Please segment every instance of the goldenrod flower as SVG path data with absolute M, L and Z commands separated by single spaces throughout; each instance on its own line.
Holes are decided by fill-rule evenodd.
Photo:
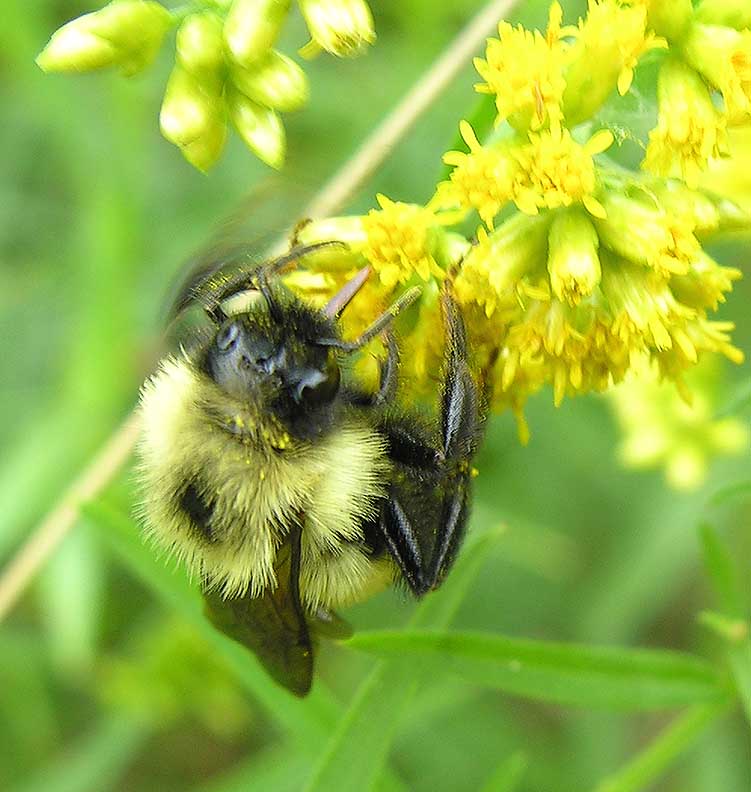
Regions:
M 277 39 L 290 7 L 290 0 L 233 0 L 224 25 L 224 36 L 228 51 L 235 62 L 246 67 L 251 65 L 268 52 Z
M 149 66 L 158 53 L 165 34 L 172 24 L 172 14 L 160 4 L 146 0 L 115 0 L 100 10 L 74 19 L 55 32 L 47 45 L 35 61 L 46 72 L 83 72 L 116 65 L 127 75 L 132 75 Z
M 634 364 L 632 372 L 623 384 L 612 390 L 611 401 L 624 435 L 619 454 L 625 466 L 639 469 L 663 466 L 668 483 L 675 488 L 686 490 L 700 486 L 705 480 L 711 458 L 720 455 L 740 454 L 748 448 L 750 436 L 748 426 L 737 418 L 713 419 L 715 408 L 712 392 L 719 374 L 717 366 L 702 364 L 691 376 L 691 402 L 687 403 L 670 383 L 662 381 L 656 368 L 645 358 L 639 358 Z
M 494 219 L 503 206 L 515 197 L 520 166 L 513 153 L 511 144 L 500 143 L 485 148 L 479 143 L 469 122 L 460 121 L 460 132 L 469 149 L 469 153 L 454 151 L 447 152 L 443 157 L 444 163 L 455 166 L 450 176 L 450 181 L 439 184 L 436 201 L 441 205 L 474 208 L 488 227 L 492 228 Z
M 264 162 L 274 168 L 279 168 L 283 165 L 286 149 L 286 137 L 283 124 L 277 113 L 271 109 L 258 104 L 236 90 L 231 90 L 226 97 L 230 116 L 237 131 L 247 146 Z
M 589 0 L 588 13 L 585 19 L 580 21 L 575 41 L 571 49 L 565 74 L 566 88 L 563 100 L 563 112 L 570 126 L 592 117 L 616 87 L 621 95 L 627 92 L 633 79 L 633 71 L 640 57 L 649 50 L 667 46 L 665 41 L 647 30 L 647 10 L 644 6 L 625 7 L 616 0 Z
M 290 112 L 298 109 L 307 101 L 309 93 L 307 77 L 301 67 L 290 58 L 274 50 L 270 50 L 249 69 L 234 65 L 230 71 L 230 78 L 237 90 L 256 102 L 280 112 Z
M 710 83 L 722 93 L 729 120 L 734 123 L 748 119 L 751 114 L 751 30 L 738 31 L 732 28 L 713 25 L 694 24 L 691 29 L 683 45 L 683 51 L 689 63 Z
M 518 207 L 525 213 L 534 214 L 542 208 L 556 208 L 581 202 L 594 217 L 605 217 L 605 210 L 595 195 L 598 185 L 593 156 L 606 150 L 613 142 L 612 133 L 606 130 L 599 131 L 584 145 L 576 143 L 568 129 L 559 128 L 529 134 L 530 143 L 518 151 L 517 156 L 523 173 L 514 198 Z
M 160 114 L 160 124 L 163 136 L 179 147 L 187 160 L 201 171 L 207 171 L 216 161 L 220 155 L 226 139 L 226 115 L 219 85 L 201 80 L 177 64 L 169 78 Z
M 406 283 L 415 273 L 425 282 L 432 275 L 441 278 L 443 274 L 434 257 L 431 247 L 431 232 L 437 221 L 433 212 L 422 206 L 392 201 L 380 193 L 376 198 L 382 209 L 370 211 L 363 219 L 363 227 L 367 237 L 363 252 L 367 260 L 373 267 L 384 286 L 392 287 L 399 283 Z
M 360 54 L 365 47 L 373 43 L 376 37 L 372 15 L 365 0 L 297 0 L 313 41 L 303 50 L 303 54 L 308 56 L 316 54 L 319 50 L 324 50 L 340 57 L 352 57 Z
M 680 174 L 689 186 L 696 186 L 700 172 L 705 169 L 710 159 L 727 152 L 726 120 L 715 107 L 706 85 L 696 72 L 681 61 L 669 59 L 661 67 L 658 79 L 658 96 L 659 108 L 658 125 L 650 134 L 650 140 L 643 165 L 647 170 L 664 175 Z
M 199 79 L 216 82 L 221 80 L 225 63 L 222 19 L 216 12 L 207 11 L 188 15 L 178 29 L 176 40 L 176 58 L 184 69 Z
M 688 273 L 692 259 L 700 252 L 700 245 L 694 234 L 695 226 L 688 215 L 667 211 L 648 193 L 625 194 L 615 189 L 604 191 L 602 199 L 607 216 L 596 220 L 596 227 L 602 243 L 629 261 L 648 266 L 661 276 L 668 277 L 673 274 L 683 274 Z
M 566 85 L 563 75 L 566 47 L 562 37 L 565 31 L 561 27 L 562 12 L 559 3 L 551 3 L 547 32 L 544 36 L 538 31 L 527 31 L 520 25 L 514 27 L 505 21 L 498 25 L 499 39 L 488 39 L 485 58 L 476 58 L 474 62 L 476 69 L 485 82 L 475 85 L 477 92 L 495 94 L 499 121 L 508 120 L 517 130 L 538 129 L 547 123 L 557 127 L 562 117 L 560 105 Z
M 598 254 L 599 240 L 592 222 L 585 213 L 577 209 L 555 213 L 549 236 L 548 269 L 553 292 L 558 299 L 573 306 L 577 305 L 585 297 L 589 296 L 599 283 L 601 276 L 601 268 Z
M 733 283 L 742 277 L 742 271 L 736 268 L 719 265 L 715 260 L 702 250 L 692 258 L 688 272 L 684 274 L 675 276 L 670 280 L 671 290 L 680 302 L 690 307 L 701 310 L 717 310 L 719 303 L 725 302 L 725 294 L 732 291 Z
M 520 292 L 529 293 L 545 274 L 547 239 L 550 217 L 545 215 L 529 216 L 517 213 L 490 234 L 482 236 L 479 242 L 465 257 L 453 286 L 460 301 L 465 305 L 476 304 L 482 307 L 485 317 L 494 319 L 493 325 L 497 327 L 517 312 Z

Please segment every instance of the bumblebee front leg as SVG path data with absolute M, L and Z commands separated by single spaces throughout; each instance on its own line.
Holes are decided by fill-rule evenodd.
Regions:
M 446 338 L 441 394 L 440 435 L 439 447 L 435 448 L 426 441 L 417 427 L 393 424 L 385 429 L 392 459 L 413 469 L 416 475 L 423 477 L 422 493 L 408 492 L 406 484 L 395 482 L 381 511 L 381 527 L 388 547 L 411 589 L 419 596 L 438 586 L 452 564 L 467 523 L 472 458 L 477 448 L 481 419 L 480 398 L 477 386 L 468 366 L 464 326 L 459 310 L 449 294 L 444 292 L 443 303 Z M 437 509 L 423 509 L 433 491 L 438 491 L 440 500 Z

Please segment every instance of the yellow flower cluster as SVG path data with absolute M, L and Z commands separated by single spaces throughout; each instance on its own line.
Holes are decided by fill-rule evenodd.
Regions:
M 177 26 L 175 65 L 167 85 L 160 115 L 162 135 L 179 147 L 186 159 L 199 170 L 206 171 L 216 163 L 224 148 L 229 121 L 249 148 L 266 164 L 279 169 L 285 158 L 285 132 L 280 114 L 297 110 L 308 100 L 308 82 L 304 71 L 295 61 L 273 48 L 290 10 L 291 0 L 229 0 L 223 3 L 200 0 L 173 12 L 152 0 L 113 0 L 103 9 L 74 19 L 55 32 L 36 62 L 46 72 L 85 72 L 117 65 L 126 76 L 142 71 L 154 61 L 170 28 Z M 325 50 L 337 56 L 355 56 L 375 40 L 372 16 L 365 0 L 297 0 L 312 39 L 301 51 L 306 58 Z
M 707 236 L 750 220 L 735 204 L 699 190 L 695 176 L 726 147 L 725 128 L 739 110 L 746 86 L 745 58 L 727 53 L 738 77 L 726 97 L 727 108 L 717 107 L 711 91 L 724 88 L 691 62 L 695 36 L 718 36 L 719 23 L 709 26 L 706 17 L 722 0 L 704 1 L 695 13 L 691 3 L 630 2 L 626 0 L 590 0 L 588 14 L 574 26 L 563 26 L 560 6 L 552 4 L 546 33 L 500 23 L 498 39 L 489 39 L 485 56 L 474 61 L 482 80 L 476 90 L 491 96 L 497 110 L 494 128 L 483 143 L 467 120 L 459 124 L 466 150 L 449 151 L 443 158 L 450 171 L 426 206 L 402 204 L 379 196 L 380 207 L 364 217 L 315 221 L 301 231 L 300 242 L 343 239 L 350 248 L 331 248 L 309 263 L 338 282 L 368 262 L 376 275 L 363 302 L 382 309 L 400 289 L 417 284 L 424 287 L 418 314 L 402 341 L 406 368 L 427 389 L 440 360 L 438 294 L 447 281 L 462 305 L 476 358 L 496 409 L 511 408 L 518 417 L 522 440 L 529 436 L 522 412 L 527 397 L 550 384 L 556 405 L 567 395 L 606 390 L 645 365 L 674 382 L 687 398 L 684 375 L 709 353 L 719 353 L 738 363 L 743 355 L 731 342 L 732 324 L 710 318 L 742 273 L 713 260 L 702 247 Z M 628 170 L 609 158 L 615 137 L 595 121 L 602 104 L 629 91 L 639 60 L 647 53 L 660 60 L 658 127 L 652 132 L 641 171 Z M 447 228 L 476 214 L 482 223 L 473 242 Z M 740 45 L 746 34 L 729 37 Z M 704 62 L 719 55 L 706 51 Z
M 640 469 L 663 467 L 668 484 L 678 489 L 689 490 L 700 486 L 706 478 L 709 462 L 716 456 L 742 453 L 748 448 L 750 439 L 748 424 L 734 417 L 715 418 L 717 385 L 721 372 L 716 360 L 709 360 L 696 368 L 689 377 L 692 395 L 691 403 L 687 403 L 666 383 L 661 382 L 657 371 L 644 360 L 636 362 L 627 380 L 610 392 L 610 402 L 624 434 L 619 451 L 622 462 L 629 467 Z

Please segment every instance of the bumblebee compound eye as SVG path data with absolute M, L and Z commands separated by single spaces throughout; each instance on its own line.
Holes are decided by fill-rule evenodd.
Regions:
M 338 393 L 340 382 L 340 370 L 333 357 L 329 356 L 323 369 L 312 368 L 304 370 L 293 391 L 294 398 L 296 403 L 312 406 L 331 402 Z

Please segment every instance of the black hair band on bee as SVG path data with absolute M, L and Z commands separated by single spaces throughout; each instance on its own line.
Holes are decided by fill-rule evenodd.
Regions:
M 347 341 L 339 339 L 319 339 L 316 343 L 321 346 L 331 347 L 346 353 L 350 353 L 360 349 L 386 329 L 396 317 L 418 299 L 421 293 L 421 287 L 415 286 L 408 290 L 367 328 L 358 338 L 352 341 Z

